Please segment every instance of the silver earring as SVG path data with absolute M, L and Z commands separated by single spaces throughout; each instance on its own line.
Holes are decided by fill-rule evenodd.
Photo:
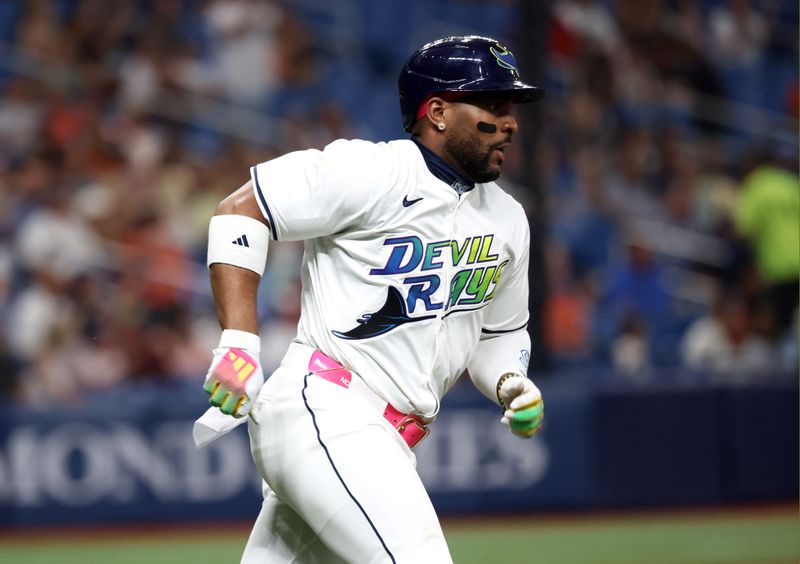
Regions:
M 437 126 L 437 127 L 439 131 L 444 131 L 446 126 L 444 122 L 439 122 Z

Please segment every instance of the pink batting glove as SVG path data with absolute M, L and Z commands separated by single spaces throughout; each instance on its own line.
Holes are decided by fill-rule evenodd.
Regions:
M 205 378 L 203 389 L 210 395 L 209 402 L 219 408 L 222 413 L 236 417 L 243 417 L 248 414 L 255 398 L 264 382 L 263 371 L 258 357 L 260 350 L 260 341 L 258 336 L 248 332 L 233 330 L 225 330 L 220 341 L 220 346 L 213 351 L 214 357 Z

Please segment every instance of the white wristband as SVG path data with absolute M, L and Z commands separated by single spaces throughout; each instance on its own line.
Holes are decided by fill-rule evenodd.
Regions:
M 248 216 L 236 215 L 219 215 L 212 217 L 209 226 L 207 266 L 217 263 L 228 264 L 250 270 L 261 276 L 264 271 L 266 262 L 269 239 L 269 228 L 263 223 Z
M 239 348 L 258 355 L 261 349 L 261 341 L 258 335 L 245 331 L 230 329 L 225 329 L 222 333 L 219 344 L 219 348 Z

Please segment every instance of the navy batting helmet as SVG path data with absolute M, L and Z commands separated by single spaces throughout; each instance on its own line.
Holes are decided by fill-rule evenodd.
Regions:
M 398 80 L 403 125 L 406 131 L 411 131 L 421 104 L 432 95 L 447 93 L 487 92 L 511 92 L 515 102 L 520 103 L 540 99 L 544 94 L 544 89 L 521 82 L 515 57 L 503 44 L 491 38 L 476 36 L 462 36 L 445 38 L 426 44 L 412 55 L 404 65 Z

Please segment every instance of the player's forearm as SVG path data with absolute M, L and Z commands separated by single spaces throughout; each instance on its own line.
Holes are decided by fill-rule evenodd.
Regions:
M 523 376 L 527 375 L 530 346 L 530 338 L 525 328 L 513 332 L 482 339 L 478 344 L 469 361 L 468 370 L 471 379 L 478 390 L 495 403 L 499 403 L 497 395 L 498 382 L 507 373 Z
M 218 318 L 223 329 L 218 346 L 213 351 L 214 356 L 203 386 L 212 405 L 218 408 L 222 414 L 242 418 L 248 414 L 264 381 L 259 355 L 261 346 L 256 315 L 256 296 L 261 274 L 248 269 L 222 262 L 215 262 L 210 265 L 212 290 L 214 294 Z M 231 427 L 229 423 L 222 424 L 216 416 L 205 414 L 210 419 L 200 426 L 211 430 L 211 436 L 203 432 L 196 437 L 207 436 L 199 442 L 212 439 Z M 221 259 L 226 258 L 222 252 L 209 253 Z M 242 256 L 232 256 L 232 261 L 240 260 Z M 247 258 L 241 262 L 249 263 Z
M 226 264 L 215 264 L 210 267 L 211 284 L 216 306 L 217 316 L 222 329 L 235 329 L 252 333 L 258 334 L 257 307 L 257 292 L 260 281 L 260 276 L 250 270 Z

